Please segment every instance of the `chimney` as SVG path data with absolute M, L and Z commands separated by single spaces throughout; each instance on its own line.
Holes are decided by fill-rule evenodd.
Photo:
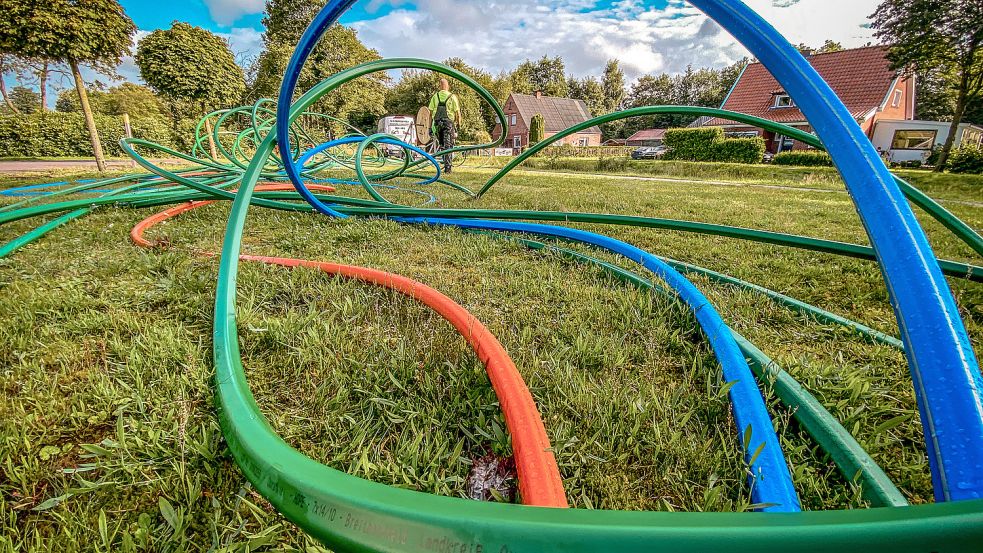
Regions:
M 541 90 L 537 90 L 535 93 L 535 97 L 538 99 L 542 97 L 542 92 Z

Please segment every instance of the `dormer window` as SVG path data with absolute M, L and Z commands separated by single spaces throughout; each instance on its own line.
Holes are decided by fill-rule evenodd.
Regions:
M 786 94 L 775 94 L 773 106 L 775 108 L 789 108 L 795 106 L 794 102 L 790 96 Z

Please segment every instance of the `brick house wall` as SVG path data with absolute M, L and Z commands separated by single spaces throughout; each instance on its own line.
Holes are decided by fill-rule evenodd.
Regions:
M 512 96 L 502 105 L 508 125 L 502 147 L 521 149 L 529 146 L 529 122 L 524 121 Z M 600 133 L 583 132 L 570 135 L 558 141 L 555 145 L 566 144 L 573 145 L 600 146 L 602 137 Z M 497 139 L 502 133 L 501 125 L 497 122 L 492 132 L 492 138 Z M 554 136 L 557 132 L 545 132 L 544 137 Z

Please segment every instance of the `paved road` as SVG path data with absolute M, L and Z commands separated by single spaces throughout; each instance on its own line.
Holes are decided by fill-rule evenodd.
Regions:
M 0 161 L 0 174 L 5 173 L 36 172 L 71 169 L 87 169 L 96 170 L 96 164 L 94 160 L 39 160 L 35 161 Z M 133 162 L 126 160 L 106 160 L 107 168 L 114 169 L 129 169 L 133 167 Z M 154 164 L 179 165 L 186 163 L 177 159 L 150 159 Z

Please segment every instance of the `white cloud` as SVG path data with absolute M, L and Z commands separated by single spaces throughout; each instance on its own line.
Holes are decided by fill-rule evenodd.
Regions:
M 684 71 L 687 65 L 719 67 L 733 62 L 748 54 L 744 48 L 701 12 L 682 0 L 670 0 L 669 5 L 661 9 L 644 6 L 642 2 L 621 0 L 604 9 L 594 8 L 596 2 L 589 0 L 492 0 L 484 3 L 467 0 L 418 0 L 416 10 L 397 9 L 381 17 L 356 23 L 361 39 L 387 57 L 410 56 L 440 60 L 454 56 L 495 72 L 513 67 L 525 59 L 559 55 L 565 60 L 568 72 L 576 75 L 599 74 L 608 58 L 619 58 L 630 79 L 645 73 Z M 819 45 L 826 39 L 834 39 L 849 47 L 861 45 L 871 40 L 871 31 L 863 26 L 879 0 L 745 0 L 792 42 Z
M 265 0 L 203 0 L 215 22 L 223 26 L 230 26 L 243 16 L 253 14 L 262 13 L 265 8 Z

